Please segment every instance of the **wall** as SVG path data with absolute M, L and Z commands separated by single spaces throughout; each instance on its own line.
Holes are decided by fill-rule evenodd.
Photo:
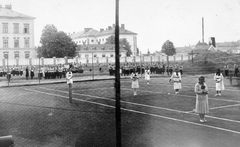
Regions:
M 10 66 L 31 66 L 31 65 L 35 66 L 41 64 L 39 65 L 57 65 L 61 64 L 62 65 L 68 63 L 87 64 L 85 63 L 110 64 L 114 64 L 115 62 L 115 57 L 94 57 L 92 63 L 92 58 L 88 58 L 88 59 L 83 57 L 83 58 L 76 57 L 72 59 L 61 58 L 57 58 L 53 57 L 55 58 L 40 58 L 18 59 L 14 59 L 7 61 L 7 59 L 4 59 L 0 60 L 0 66 L 5 66 L 9 65 Z M 123 63 L 129 63 L 138 62 L 136 63 L 145 62 L 149 62 L 147 63 L 156 62 L 165 62 L 167 61 L 167 57 L 165 56 L 141 56 L 142 57 L 138 56 L 134 57 L 120 57 L 120 62 Z M 169 56 L 169 61 L 175 61 L 177 62 L 189 60 L 191 59 L 187 56 L 179 56 L 173 57 L 175 56 Z

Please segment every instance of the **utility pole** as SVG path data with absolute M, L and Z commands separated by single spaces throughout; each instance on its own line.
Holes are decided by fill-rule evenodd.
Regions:
M 194 76 L 194 70 L 193 57 L 193 48 L 191 52 L 192 58 L 192 70 Z
M 41 79 L 40 70 L 40 55 L 39 57 L 39 74 L 38 72 L 39 80 L 39 85 L 40 83 L 40 77 Z
M 204 18 L 202 16 L 202 42 L 204 42 Z
M 119 56 L 119 0 L 116 0 L 116 6 L 115 11 L 116 9 L 115 18 L 115 51 L 115 62 L 116 66 L 115 71 L 115 88 L 116 102 L 115 106 L 116 106 L 115 114 L 116 120 L 116 147 L 121 147 L 121 114 L 120 91 L 120 75 L 119 71 L 120 67 Z
M 140 54 L 140 68 L 141 78 L 142 76 L 142 66 L 141 55 L 141 51 Z
M 94 79 L 94 73 L 93 60 L 93 50 L 92 52 L 92 79 Z

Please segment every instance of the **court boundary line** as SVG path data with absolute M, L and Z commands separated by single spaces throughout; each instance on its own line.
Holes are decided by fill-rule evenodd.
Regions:
M 208 99 L 217 100 L 215 101 L 220 101 L 233 102 L 240 103 L 240 101 L 231 100 L 223 99 L 218 99 L 209 97 Z M 165 94 L 162 92 L 158 92 L 146 90 L 137 90 L 140 91 L 152 93 L 156 93 Z M 177 95 L 179 96 L 188 97 L 192 97 L 196 98 L 196 96 L 187 95 L 179 94 Z M 122 87 L 121 89 L 130 90 L 126 87 Z M 167 94 L 166 92 L 166 95 L 176 95 L 174 94 Z
M 175 110 L 173 109 L 167 108 L 156 106 L 149 105 L 136 103 L 124 101 L 121 100 L 121 103 L 126 103 L 132 105 L 136 105 L 144 107 L 148 107 L 156 109 L 164 110 L 180 113 L 189 114 L 198 116 L 198 114 L 192 113 L 191 113 L 188 111 Z M 74 93 L 72 94 L 79 95 L 90 97 L 101 99 L 112 101 L 115 101 L 115 99 L 112 99 L 104 97 L 97 96 L 84 94 Z M 215 119 L 227 121 L 236 123 L 240 123 L 240 121 L 228 119 L 224 118 L 216 117 L 208 115 L 206 115 L 206 117 Z M 68 95 L 68 92 L 60 91 L 62 90 L 51 89 L 43 87 L 39 87 L 39 88 L 51 91 L 56 91 L 64 93 L 67 93 Z
M 240 91 L 240 90 L 234 89 L 226 89 L 225 87 L 225 91 L 238 91 L 236 92 Z M 191 87 L 190 84 L 182 84 L 182 87 L 187 87 Z M 211 86 L 207 88 L 211 89 L 215 89 L 214 90 L 217 88 Z M 151 81 L 149 85 L 159 85 L 160 84 L 153 83 L 151 84 Z M 121 81 L 127 83 L 131 83 L 131 81 Z M 172 84 L 170 85 L 164 85 L 167 86 L 174 86 Z M 195 84 L 194 83 L 192 88 L 194 89 Z M 167 84 L 165 83 L 159 83 L 162 84 Z M 186 85 L 187 86 L 185 86 L 185 85 Z
M 204 127 L 211 128 L 217 130 L 219 130 L 232 133 L 239 134 L 240 136 L 240 132 L 234 130 L 226 129 L 218 127 L 208 125 L 204 124 L 197 123 L 183 120 L 178 119 L 164 116 L 150 113 L 143 112 L 135 110 L 134 110 L 123 108 L 120 109 L 123 110 L 130 112 L 134 112 L 139 114 L 143 114 L 156 117 L 159 118 L 161 118 L 169 120 L 181 122 L 194 125 Z M 75 98 L 72 98 L 75 100 L 84 102 L 92 104 L 100 105 L 101 106 L 105 106 L 110 108 L 114 108 L 115 110 L 115 106 L 107 105 L 100 103 L 90 101 L 86 100 L 79 99 Z M 56 96 L 61 97 L 67 99 L 69 98 L 66 96 L 57 95 L 57 94 L 48 93 L 36 90 L 33 90 L 25 88 L 25 90 L 32 91 L 48 95 Z

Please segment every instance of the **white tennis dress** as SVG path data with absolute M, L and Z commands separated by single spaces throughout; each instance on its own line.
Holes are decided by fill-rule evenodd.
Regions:
M 216 82 L 216 89 L 217 91 L 222 90 L 226 89 L 225 88 L 224 83 L 224 79 L 222 73 L 220 73 L 220 77 L 218 74 L 217 76 L 215 72 L 214 79 Z
M 176 89 L 181 89 L 182 88 L 181 83 L 181 75 L 179 71 L 177 76 L 176 72 L 173 72 L 172 77 L 171 75 L 171 80 L 173 80 L 174 84 L 173 83 L 174 87 L 174 91 Z
M 132 73 L 131 75 L 132 83 L 132 88 L 139 88 L 138 78 L 138 74 L 136 73 L 137 74 Z
M 149 70 L 145 70 L 145 80 L 150 80 L 150 70 L 148 69 Z
M 67 72 L 66 76 L 67 84 L 72 84 L 73 82 L 73 78 L 72 80 L 73 74 L 72 72 Z

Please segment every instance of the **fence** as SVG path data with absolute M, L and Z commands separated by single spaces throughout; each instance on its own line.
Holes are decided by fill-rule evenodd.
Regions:
M 76 57 L 71 59 L 63 58 L 55 58 L 57 57 L 49 58 L 45 58 L 41 57 L 43 58 L 37 58 L 19 59 L 15 59 L 11 60 L 5 59 L 0 60 L 0 65 L 1 67 L 10 66 L 35 66 L 42 65 L 40 66 L 47 65 L 56 65 L 69 63 L 84 64 L 93 64 L 91 63 L 100 64 L 106 64 L 115 63 L 115 57 L 100 57 L 86 58 L 82 58 Z M 129 63 L 136 62 L 138 63 L 143 62 L 147 63 L 158 62 L 166 62 L 167 60 L 167 56 L 164 56 L 160 55 L 158 56 L 146 56 L 126 57 L 120 57 L 120 63 Z M 190 60 L 190 56 L 188 55 L 178 55 L 174 56 L 169 56 L 169 61 L 174 61 L 178 62 L 181 61 L 185 61 Z

